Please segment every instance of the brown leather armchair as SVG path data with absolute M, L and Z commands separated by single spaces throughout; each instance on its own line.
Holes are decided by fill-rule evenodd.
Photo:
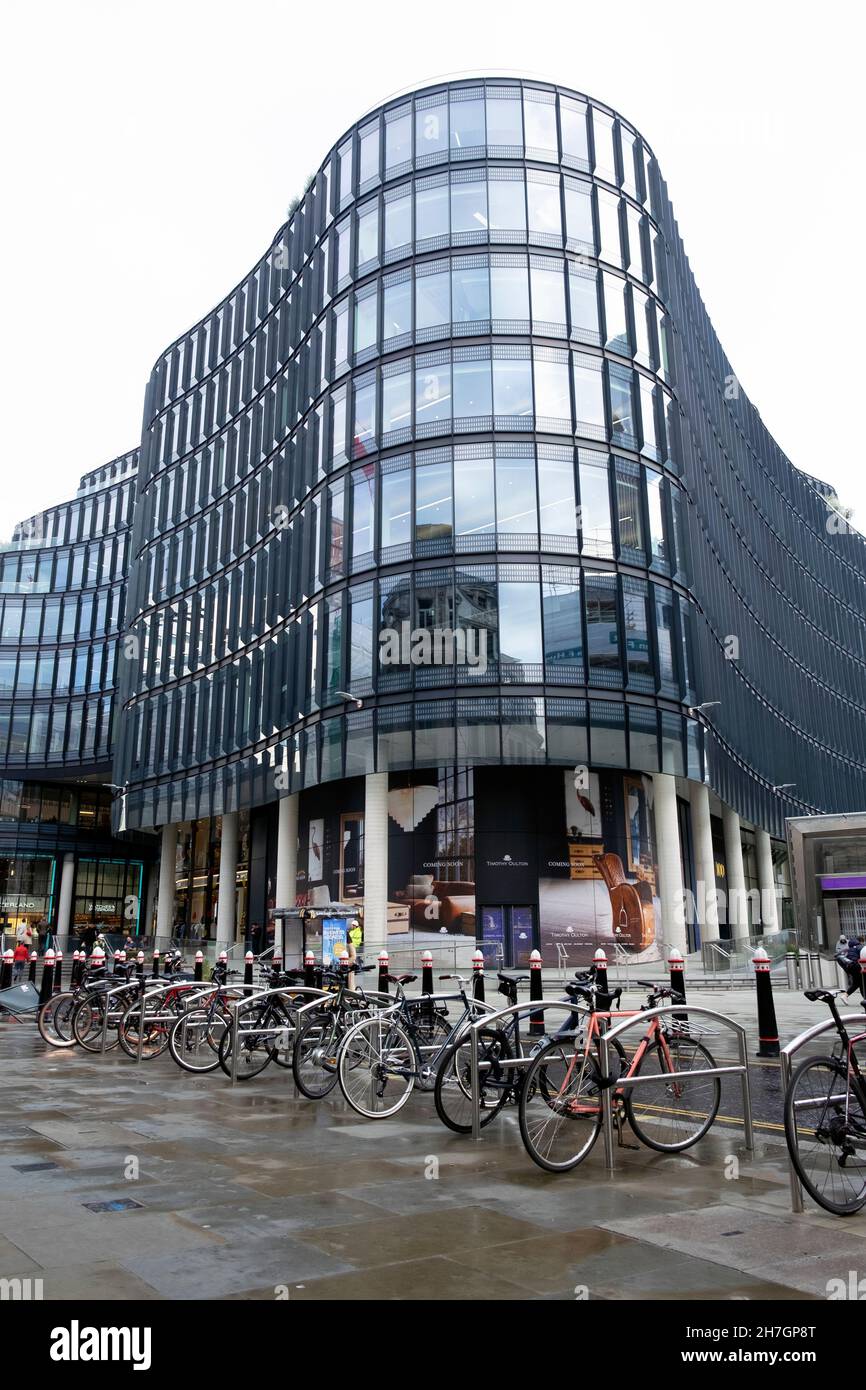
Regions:
M 653 943 L 655 936 L 655 916 L 651 886 L 642 880 L 632 881 L 627 878 L 620 857 L 612 852 L 593 857 L 598 870 L 609 891 L 613 921 L 612 929 L 615 934 L 618 926 L 622 931 L 618 939 L 622 945 L 635 950 L 644 949 Z

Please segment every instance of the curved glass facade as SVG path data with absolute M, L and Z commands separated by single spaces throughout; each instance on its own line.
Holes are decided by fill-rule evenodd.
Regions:
M 785 814 L 862 805 L 866 785 L 864 542 L 830 529 L 825 498 L 780 452 L 734 377 L 700 301 L 656 161 L 642 137 L 612 110 L 563 88 L 495 79 L 451 83 L 403 97 L 368 115 L 332 148 L 291 218 L 246 280 L 159 359 L 148 387 L 134 524 L 114 780 L 126 786 L 126 826 L 148 827 L 215 816 L 348 776 L 450 764 L 589 764 L 703 780 L 741 814 L 779 835 Z

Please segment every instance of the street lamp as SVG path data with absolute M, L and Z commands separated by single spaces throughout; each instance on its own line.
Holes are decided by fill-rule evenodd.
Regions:
M 707 710 L 721 705 L 721 701 L 704 702 L 698 705 L 689 707 L 689 714 L 693 716 L 699 715 L 703 713 Z
M 794 782 L 788 782 L 788 783 L 773 785 L 771 789 L 773 793 L 777 793 L 795 788 L 798 785 Z
M 337 690 L 334 694 L 346 701 L 354 704 L 357 709 L 361 709 L 363 706 L 363 700 L 352 693 L 347 691 Z

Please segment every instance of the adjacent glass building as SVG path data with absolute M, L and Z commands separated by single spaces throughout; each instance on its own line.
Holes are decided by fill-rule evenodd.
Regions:
M 612 109 L 563 87 L 493 78 L 447 83 L 396 99 L 368 114 L 335 144 L 269 249 L 240 285 L 158 359 L 149 384 L 135 491 L 114 753 L 117 834 L 162 833 L 158 927 L 230 940 L 277 908 L 342 906 L 362 914 L 369 945 L 460 932 L 517 961 L 535 944 L 579 954 L 615 938 L 634 951 L 679 946 L 781 926 L 788 883 L 783 835 L 786 816 L 856 809 L 866 802 L 864 540 L 835 521 L 825 490 L 783 456 L 739 384 L 700 301 L 656 159 L 643 137 Z M 697 906 L 681 920 L 684 889 Z

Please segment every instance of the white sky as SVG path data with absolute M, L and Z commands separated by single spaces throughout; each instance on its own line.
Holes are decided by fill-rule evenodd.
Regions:
M 0 369 L 3 440 L 0 470 L 0 539 L 7 539 L 16 520 L 73 494 L 79 475 L 137 444 L 145 384 L 159 351 L 216 303 L 249 269 L 286 215 L 287 205 L 339 135 L 366 110 L 401 89 L 456 72 L 521 73 L 557 80 L 613 105 L 643 133 L 659 158 L 703 299 L 740 380 L 781 446 L 797 465 L 832 482 L 866 528 L 866 480 L 858 399 L 851 386 L 864 319 L 862 252 L 863 223 L 862 6 L 830 0 L 817 7 L 766 0 L 711 6 L 704 0 L 623 0 L 600 6 L 581 0 L 410 3 L 328 0 L 303 6 L 279 0 L 4 0 L 0 22 L 0 115 L 5 138 L 6 213 L 0 224 L 4 312 Z

